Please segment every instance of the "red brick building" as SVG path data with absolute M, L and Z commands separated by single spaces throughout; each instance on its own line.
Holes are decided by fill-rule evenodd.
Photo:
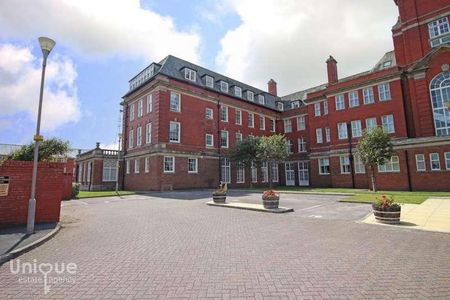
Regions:
M 286 185 L 342 187 L 368 187 L 369 175 L 353 151 L 363 130 L 379 125 L 392 136 L 397 154 L 376 170 L 379 188 L 406 190 L 450 190 L 450 70 L 450 42 L 449 19 L 450 5 L 448 0 L 398 0 L 399 19 L 392 29 L 395 50 L 385 54 L 371 70 L 345 78 L 338 78 L 337 60 L 330 56 L 326 62 L 328 83 L 281 97 L 277 95 L 276 81 L 269 80 L 268 93 L 170 55 L 158 63 L 153 63 L 130 80 L 130 91 L 123 97 L 124 117 L 123 124 L 124 174 L 124 188 L 137 190 L 157 190 L 208 187 L 216 186 L 219 180 L 229 182 L 231 186 L 248 186 L 250 182 L 259 185 L 267 183 L 267 172 L 271 169 L 278 184 Z M 256 166 L 247 169 L 229 162 L 227 155 L 239 140 L 250 135 L 269 135 L 275 132 L 284 133 L 289 140 L 290 160 L 277 166 Z

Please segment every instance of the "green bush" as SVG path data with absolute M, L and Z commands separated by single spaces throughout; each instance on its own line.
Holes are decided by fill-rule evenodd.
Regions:
M 72 187 L 71 199 L 77 199 L 80 191 L 80 184 L 76 183 L 74 183 L 73 182 Z

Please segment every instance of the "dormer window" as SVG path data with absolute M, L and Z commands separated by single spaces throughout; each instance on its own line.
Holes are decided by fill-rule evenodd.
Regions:
M 283 111 L 283 103 L 282 102 L 278 102 L 277 105 L 278 110 Z
M 242 97 L 242 89 L 240 87 L 236 86 L 234 88 L 234 93 L 236 97 Z
M 385 61 L 383 64 L 383 68 L 386 68 L 391 66 L 392 64 L 392 60 L 387 60 L 389 61 Z
M 220 81 L 220 90 L 225 93 L 228 93 L 228 83 L 224 81 Z
M 185 68 L 185 79 L 195 82 L 196 80 L 196 71 L 192 70 L 188 68 Z
M 428 23 L 428 25 L 430 40 L 431 47 L 435 47 L 440 45 L 442 44 L 446 44 L 450 43 L 450 37 L 449 33 L 450 31 L 449 26 L 448 19 L 449 18 L 445 17 Z
M 214 78 L 208 75 L 206 75 L 205 78 L 205 84 L 207 87 L 214 88 Z
M 299 108 L 300 106 L 300 101 L 296 100 L 298 101 L 293 101 L 291 105 L 292 105 L 292 108 Z
M 254 101 L 254 93 L 251 91 L 247 91 L 247 100 L 252 101 Z
M 258 95 L 258 102 L 261 104 L 265 104 L 265 99 L 264 95 Z

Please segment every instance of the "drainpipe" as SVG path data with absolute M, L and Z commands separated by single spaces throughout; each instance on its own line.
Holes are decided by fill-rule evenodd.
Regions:
M 221 140 L 220 121 L 220 96 L 218 96 L 217 105 L 217 112 L 218 110 L 217 117 L 217 129 L 218 139 L 217 137 L 218 153 L 219 158 L 218 161 L 218 172 L 219 184 L 221 184 Z
M 408 152 L 407 150 L 404 151 L 405 155 L 406 167 L 408 183 L 408 190 L 411 191 L 412 191 L 411 176 L 410 172 L 410 168 Z

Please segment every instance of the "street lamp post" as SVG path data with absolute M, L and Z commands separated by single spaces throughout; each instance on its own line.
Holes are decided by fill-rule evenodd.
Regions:
M 27 228 L 27 233 L 30 234 L 34 233 L 36 202 L 35 196 L 36 190 L 37 172 L 38 164 L 38 160 L 39 146 L 43 138 L 40 134 L 41 113 L 42 109 L 43 93 L 45 73 L 47 58 L 49 54 L 55 45 L 55 41 L 49 38 L 45 37 L 40 37 L 38 38 L 43 55 L 42 71 L 38 111 L 36 133 L 34 137 L 35 144 L 34 151 L 33 169 L 32 178 L 31 195 L 29 201 L 28 209 Z

